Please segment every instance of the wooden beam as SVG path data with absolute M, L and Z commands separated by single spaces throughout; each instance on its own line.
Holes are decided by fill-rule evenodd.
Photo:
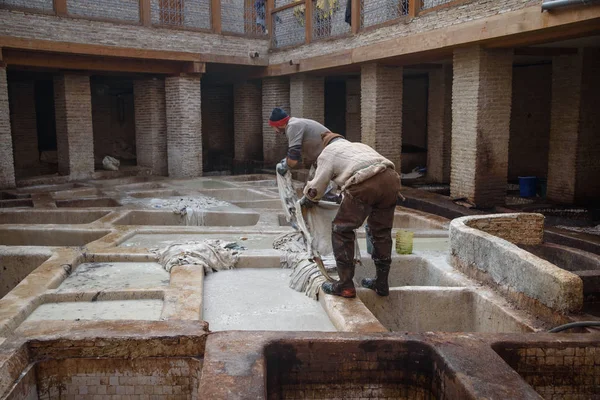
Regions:
M 151 5 L 150 0 L 139 0 L 140 16 L 140 21 L 143 26 L 150 26 L 152 25 L 151 16 Z
M 266 7 L 267 7 L 266 11 L 267 25 L 267 29 L 269 37 L 272 38 L 273 32 L 272 16 L 273 12 L 274 4 L 274 0 L 267 0 L 266 3 Z
M 408 13 L 409 17 L 413 18 L 417 16 L 419 13 L 421 9 L 422 5 L 422 1 L 420 0 L 409 0 L 409 6 Z
M 112 57 L 135 58 L 181 61 L 189 61 L 210 62 L 230 64 L 251 65 L 264 66 L 268 65 L 268 59 L 265 57 L 251 58 L 248 56 L 232 56 L 213 54 L 203 54 L 184 52 L 156 50 L 150 50 L 101 45 L 59 42 L 48 41 L 35 39 L 30 39 L 0 36 L 0 46 L 5 48 L 73 54 L 105 56 Z
M 356 34 L 360 31 L 361 27 L 361 0 L 352 0 L 351 9 L 351 24 L 352 34 Z
M 222 20 L 221 16 L 222 12 L 221 7 L 221 0 L 211 0 L 211 4 L 212 26 L 212 30 L 214 33 L 221 34 L 222 30 Z
M 206 72 L 206 64 L 202 62 L 187 62 L 189 63 L 185 63 L 182 69 L 182 72 L 190 74 L 202 74 Z
M 296 7 L 303 4 L 301 2 L 305 0 L 295 0 L 291 2 L 282 6 L 275 8 L 272 9 L 272 13 L 276 13 L 287 9 Z
M 54 8 L 55 13 L 59 16 L 66 16 L 68 15 L 67 6 L 67 0 L 53 0 Z
M 5 50 L 5 60 L 8 65 L 49 69 L 89 71 L 107 71 L 133 73 L 169 74 L 186 73 L 201 73 L 205 71 L 204 63 L 198 62 L 184 62 L 164 60 L 148 60 L 76 55 L 54 54 L 28 51 L 12 50 Z
M 308 44 L 312 41 L 313 27 L 313 5 L 312 0 L 305 0 L 305 43 Z

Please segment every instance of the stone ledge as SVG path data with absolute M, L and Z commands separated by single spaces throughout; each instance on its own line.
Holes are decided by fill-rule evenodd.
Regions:
M 552 264 L 518 247 L 513 243 L 526 244 L 540 243 L 543 232 L 543 216 L 536 214 L 502 214 L 498 215 L 473 216 L 454 219 L 450 225 L 450 243 L 452 263 L 455 267 L 471 276 L 486 276 L 485 283 L 498 288 L 512 297 L 527 298 L 532 300 L 519 303 L 532 312 L 539 312 L 539 308 L 529 309 L 529 304 L 540 304 L 555 312 L 562 313 L 577 312 L 581 310 L 583 303 L 583 282 L 579 277 Z

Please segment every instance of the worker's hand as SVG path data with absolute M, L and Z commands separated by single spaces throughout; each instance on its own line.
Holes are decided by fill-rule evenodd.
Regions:
M 288 170 L 287 160 L 288 159 L 284 158 L 277 164 L 276 169 L 277 173 L 278 173 L 282 176 L 284 176 Z
M 300 205 L 306 208 L 311 208 L 317 205 L 319 203 L 309 199 L 308 197 L 304 196 L 300 199 Z

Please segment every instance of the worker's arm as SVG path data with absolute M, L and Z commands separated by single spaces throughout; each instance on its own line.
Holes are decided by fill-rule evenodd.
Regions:
M 304 130 L 300 125 L 289 125 L 286 131 L 286 135 L 288 139 L 288 149 L 286 159 L 287 164 L 289 168 L 295 168 L 300 163 L 302 154 L 302 145 Z
M 327 162 L 324 158 L 320 156 L 317 162 L 317 167 L 314 178 L 305 185 L 304 194 L 309 200 L 316 202 L 322 198 L 334 174 L 334 172 L 331 164 Z

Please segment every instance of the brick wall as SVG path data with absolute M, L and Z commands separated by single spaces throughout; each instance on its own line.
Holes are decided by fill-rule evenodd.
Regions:
M 520 176 L 531 176 L 546 177 L 548 169 L 548 153 L 550 129 L 550 113 L 552 84 L 551 79 L 552 69 L 551 65 L 537 65 L 533 66 L 514 67 L 513 72 L 513 86 L 510 130 L 508 178 L 512 180 L 516 179 Z
M 0 188 L 10 188 L 15 186 L 15 178 L 13 156 L 12 142 L 10 120 L 10 116 L 7 81 L 6 70 L 5 66 L 0 61 Z
M 198 387 L 202 364 L 200 360 L 189 358 L 176 359 L 162 358 L 130 359 L 66 359 L 46 361 L 36 364 L 39 400 L 50 400 L 66 398 L 78 398 L 82 400 L 114 400 L 128 398 L 144 400 L 171 400 L 198 399 Z
M 405 77 L 403 83 L 402 138 L 402 144 L 415 146 L 425 149 L 427 146 L 427 136 L 428 80 L 428 76 L 419 76 L 417 77 Z
M 267 362 L 267 399 L 322 399 L 329 398 L 352 399 L 411 399 L 452 397 L 456 386 L 443 365 L 437 362 L 437 356 L 426 346 L 420 343 L 412 343 L 408 345 L 400 343 L 380 343 L 372 340 L 368 349 L 361 344 L 347 343 L 337 344 L 316 341 L 268 346 L 266 350 Z M 293 359 L 289 359 L 289 354 L 294 354 Z
M 73 179 L 82 179 L 90 177 L 94 171 L 93 127 L 92 118 L 92 111 L 89 76 L 81 75 L 65 75 L 54 76 L 54 88 L 56 123 L 58 159 L 59 174 L 68 175 Z
M 543 242 L 544 224 L 544 217 L 540 214 L 512 214 L 505 216 L 499 215 L 492 217 L 480 217 L 472 219 L 465 223 L 469 227 L 475 228 L 508 241 L 514 244 L 523 245 L 538 245 Z
M 138 80 L 134 81 L 135 122 L 137 158 L 137 165 L 151 168 L 154 175 L 168 175 L 167 144 L 166 109 L 165 100 L 165 83 L 163 79 L 152 79 Z
M 230 169 L 234 154 L 234 132 L 233 89 L 232 85 L 208 86 L 203 84 L 202 91 L 202 97 L 203 157 L 204 171 L 225 170 Z
M 361 83 L 360 78 L 351 77 L 346 80 L 346 137 L 349 141 L 356 142 L 361 142 Z
M 539 6 L 540 0 L 472 0 L 466 4 L 450 7 L 422 15 L 410 20 L 410 23 L 396 23 L 389 26 L 362 33 L 358 36 L 354 36 L 328 41 L 319 41 L 309 45 L 274 53 L 269 61 L 273 64 L 284 63 L 292 59 L 301 59 L 316 56 L 327 55 L 344 50 L 372 44 L 389 39 L 406 37 L 415 34 L 452 26 L 479 19 L 488 17 L 534 5 Z M 342 12 L 346 8 L 342 7 Z
M 563 344 L 559 347 L 551 347 L 544 343 L 530 345 L 525 348 L 509 348 L 503 349 L 499 352 L 502 358 L 545 399 L 558 398 L 596 398 L 598 391 L 598 383 L 600 379 L 600 348 L 592 345 L 581 347 L 571 344 Z
M 441 183 L 448 183 L 450 178 L 451 132 L 451 112 L 452 70 L 451 65 L 445 65 L 442 69 L 431 71 L 429 75 L 428 103 L 427 146 L 427 176 L 431 181 Z
M 9 83 L 10 122 L 11 126 L 14 163 L 17 176 L 21 170 L 29 168 L 34 168 L 39 165 L 39 159 L 35 95 L 35 81 L 17 81 Z
M 485 50 L 479 47 L 457 49 L 454 53 L 452 150 L 451 179 L 451 197 L 466 197 L 480 207 L 490 207 L 505 203 L 508 164 L 508 152 L 512 81 L 512 50 Z
M 600 115 L 598 111 L 600 102 L 600 48 L 585 48 L 583 52 L 583 65 L 582 78 L 583 84 L 581 90 L 580 133 L 576 166 L 576 193 L 575 198 L 577 202 L 596 205 L 600 204 Z
M 269 117 L 274 107 L 280 107 L 289 112 L 290 110 L 290 83 L 288 77 L 273 77 L 264 79 L 262 85 L 262 115 L 263 125 L 262 129 L 263 133 L 263 154 L 265 165 L 274 165 L 282 159 L 286 155 L 288 144 L 287 138 L 283 135 L 276 134 L 273 129 L 268 123 Z
M 390 67 L 377 64 L 366 64 L 361 67 L 361 110 L 362 142 L 372 147 L 395 164 L 397 169 L 400 170 L 401 162 L 402 124 L 403 71 L 401 67 Z
M 118 24 L 106 22 L 67 18 L 58 18 L 53 16 L 30 14 L 0 10 L 0 36 L 9 36 L 38 39 L 53 41 L 113 46 L 161 50 L 190 52 L 195 53 L 240 56 L 246 56 L 251 51 L 257 51 L 264 57 L 267 53 L 269 40 L 217 35 L 208 33 L 180 30 L 148 28 L 139 26 Z
M 67 3 L 67 12 L 72 15 L 97 18 L 113 19 L 131 22 L 137 22 L 140 20 L 139 11 L 139 0 L 104 0 L 100 1 L 96 0 L 69 0 Z
M 236 84 L 234 87 L 234 153 L 236 162 L 245 162 L 255 160 L 261 160 L 263 156 L 263 145 L 262 90 L 260 82 L 247 82 L 242 84 Z
M 305 74 L 297 74 L 290 77 L 290 103 L 291 115 L 295 117 L 312 119 L 323 124 L 325 119 L 324 92 L 324 78 Z
M 193 177 L 202 176 L 202 138 L 201 115 L 201 89 L 199 76 L 185 76 L 167 77 L 165 81 L 166 113 L 167 117 L 168 167 L 169 176 L 177 178 Z

